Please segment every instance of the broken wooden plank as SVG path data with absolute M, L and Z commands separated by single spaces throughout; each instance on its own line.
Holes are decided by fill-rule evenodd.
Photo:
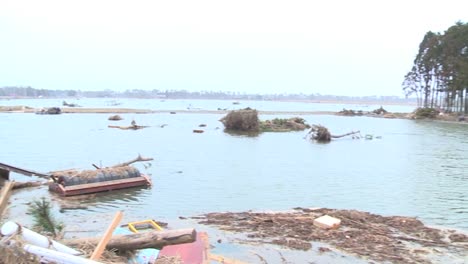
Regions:
M 124 214 L 120 211 L 118 211 L 114 217 L 111 223 L 97 245 L 93 253 L 90 258 L 92 260 L 98 260 L 101 256 L 112 235 L 113 232 L 120 222 Z
M 5 209 L 7 205 L 9 197 L 11 193 L 11 191 L 14 185 L 14 181 L 6 181 L 0 193 L 0 216 L 2 216 Z
M 0 162 L 0 168 L 4 170 L 21 174 L 28 176 L 36 176 L 44 178 L 49 179 L 51 175 L 43 173 L 38 172 L 31 170 L 21 168 L 11 165 L 3 163 Z
M 210 260 L 225 264 L 247 264 L 247 262 L 245 262 L 238 260 L 230 258 L 225 257 L 220 255 L 210 253 L 209 256 L 209 258 Z
M 181 244 L 186 243 L 191 243 L 195 241 L 197 232 L 193 229 L 164 230 L 162 231 L 154 231 L 130 234 L 126 235 L 113 235 L 106 247 L 107 249 L 128 250 L 132 250 L 150 248 L 162 249 L 164 246 Z M 99 238 L 93 238 L 89 238 L 69 239 L 62 242 L 72 247 L 76 247 L 85 244 L 91 244 L 95 245 L 99 242 Z

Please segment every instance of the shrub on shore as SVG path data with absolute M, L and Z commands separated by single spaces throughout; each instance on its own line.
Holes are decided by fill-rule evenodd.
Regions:
M 436 118 L 439 114 L 440 113 L 437 109 L 431 108 L 417 108 L 414 113 L 414 118 L 417 119 L 423 119 L 427 118 L 432 119 Z

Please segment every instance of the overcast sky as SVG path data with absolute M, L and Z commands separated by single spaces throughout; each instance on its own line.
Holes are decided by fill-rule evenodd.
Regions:
M 253 93 L 314 93 L 344 95 L 402 95 L 401 86 L 404 76 L 410 69 L 419 44 L 427 31 L 442 32 L 458 21 L 468 22 L 468 0 L 380 1 L 370 0 L 338 1 L 303 1 L 247 0 L 225 1 L 219 0 L 155 1 L 81 0 L 77 1 L 57 0 L 0 0 L 0 86 L 23 85 L 47 89 L 105 90 L 148 89 L 183 89 L 191 91 L 231 91 Z

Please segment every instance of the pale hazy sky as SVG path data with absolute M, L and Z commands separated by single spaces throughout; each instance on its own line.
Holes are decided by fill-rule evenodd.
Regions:
M 313 93 L 347 95 L 402 95 L 401 86 L 404 75 L 410 70 L 420 42 L 427 31 L 442 32 L 458 21 L 468 22 L 468 0 L 458 0 L 354 1 L 305 1 L 247 0 L 225 1 L 217 0 L 155 1 L 81 0 L 77 1 L 57 0 L 0 0 L 0 86 L 27 85 L 37 88 L 54 89 L 100 90 L 153 89 L 183 89 L 191 91 L 218 90 L 254 93 Z

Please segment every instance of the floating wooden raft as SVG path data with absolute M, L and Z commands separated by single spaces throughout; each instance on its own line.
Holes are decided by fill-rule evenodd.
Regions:
M 113 167 L 94 170 L 87 170 L 79 172 L 75 170 L 61 171 L 52 174 L 57 180 L 57 181 L 49 185 L 49 190 L 58 193 L 63 196 L 69 196 L 108 191 L 139 186 L 152 185 L 149 177 L 139 172 L 135 167 L 129 166 L 124 166 L 120 167 Z

